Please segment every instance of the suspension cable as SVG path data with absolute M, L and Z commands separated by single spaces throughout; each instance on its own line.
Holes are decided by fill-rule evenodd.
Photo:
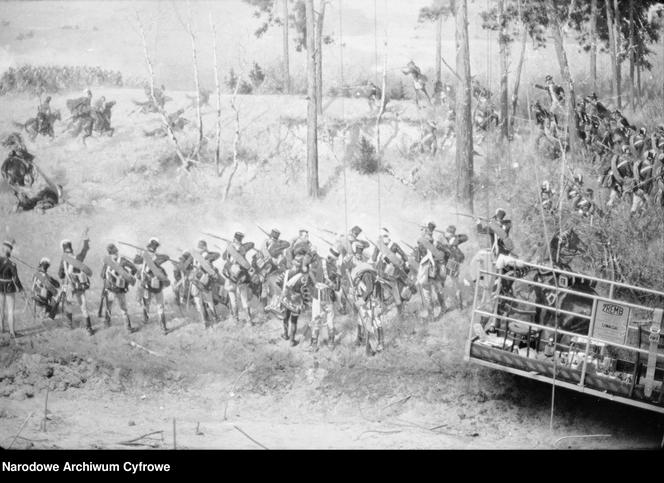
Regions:
M 340 85 L 341 101 L 342 121 L 344 128 L 342 137 L 343 157 L 343 179 L 344 201 L 344 224 L 345 228 L 344 233 L 347 235 L 349 229 L 348 226 L 348 201 L 347 178 L 346 131 L 345 98 L 345 94 L 344 90 L 345 86 L 344 81 L 344 55 L 343 50 L 344 46 L 343 39 L 343 9 L 342 0 L 339 0 L 339 41 L 340 63 Z

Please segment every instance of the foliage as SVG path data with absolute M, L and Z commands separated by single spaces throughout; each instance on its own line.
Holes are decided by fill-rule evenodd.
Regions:
M 263 83 L 265 79 L 265 74 L 260 66 L 257 62 L 254 62 L 252 69 L 249 74 L 249 77 L 252 83 L 254 88 L 258 89 Z
M 42 66 L 26 64 L 19 67 L 11 67 L 5 71 L 0 79 L 0 96 L 9 93 L 23 92 L 38 95 L 44 93 L 55 93 L 67 90 L 75 90 L 101 86 L 116 87 L 124 85 L 122 74 L 118 71 L 103 69 L 99 67 L 81 66 Z
M 352 161 L 352 167 L 360 173 L 363 174 L 373 174 L 379 171 L 379 160 L 376 153 L 376 149 L 370 141 L 366 137 L 362 136 L 359 142 L 358 151 Z

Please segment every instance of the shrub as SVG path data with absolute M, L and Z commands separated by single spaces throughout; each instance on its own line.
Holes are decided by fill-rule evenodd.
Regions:
M 366 137 L 362 136 L 359 142 L 358 152 L 354 157 L 352 164 L 353 168 L 362 174 L 375 174 L 378 170 L 379 162 L 375 147 L 373 145 Z
M 254 62 L 252 69 L 249 74 L 249 77 L 254 88 L 257 89 L 262 85 L 265 79 L 265 74 L 260 66 L 257 62 Z

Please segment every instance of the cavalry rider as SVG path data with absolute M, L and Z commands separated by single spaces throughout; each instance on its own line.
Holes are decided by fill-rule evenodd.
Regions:
M 6 332 L 5 325 L 6 320 L 8 323 L 10 336 L 15 338 L 14 320 L 15 300 L 16 293 L 24 290 L 18 275 L 17 268 L 13 261 L 10 259 L 13 248 L 13 243 L 9 241 L 4 241 L 0 249 L 0 316 L 2 332 Z
M 297 330 L 298 317 L 304 309 L 306 288 L 310 281 L 310 277 L 308 263 L 303 259 L 307 257 L 295 257 L 292 262 L 291 268 L 284 273 L 281 293 L 280 298 L 280 303 L 284 310 L 282 339 L 290 341 L 290 346 L 293 347 L 299 343 L 295 338 Z
M 391 239 L 388 228 L 383 228 L 373 253 L 371 259 L 379 275 L 388 281 L 397 310 L 401 313 L 403 309 L 403 304 L 409 300 L 413 293 L 416 293 L 416 288 L 409 280 L 410 268 L 407 255 L 399 245 Z
M 439 241 L 434 242 L 434 232 L 437 225 L 433 222 L 428 222 L 423 226 L 422 235 L 417 241 L 416 260 L 419 264 L 417 278 L 417 282 L 420 287 L 423 300 L 429 318 L 433 318 L 434 310 L 434 292 L 440 308 L 441 317 L 447 310 L 444 297 L 445 269 L 449 256 L 446 246 Z
M 90 335 L 93 335 L 90 315 L 87 308 L 86 292 L 90 287 L 90 278 L 92 271 L 83 263 L 90 247 L 87 230 L 83 240 L 83 246 L 75 257 L 73 253 L 73 248 L 71 240 L 66 239 L 61 242 L 61 246 L 63 253 L 58 272 L 65 295 L 64 304 L 64 308 L 65 314 L 69 322 L 70 327 L 73 328 L 73 305 L 74 301 L 79 305 L 81 312 L 85 319 L 85 328 Z
M 212 264 L 222 256 L 219 252 L 209 251 L 206 240 L 199 240 L 196 249 L 191 252 L 193 260 L 193 269 L 189 275 L 191 293 L 197 310 L 203 323 L 207 328 L 211 323 L 211 318 L 217 318 L 212 292 L 214 288 L 214 282 L 219 280 L 220 274 Z
M 477 232 L 481 234 L 488 234 L 490 238 L 491 250 L 495 260 L 501 255 L 509 256 L 512 252 L 513 248 L 513 243 L 509 236 L 512 225 L 510 220 L 505 219 L 506 213 L 504 209 L 498 208 L 495 213 L 488 221 L 476 220 Z
M 254 248 L 254 242 L 243 242 L 244 236 L 243 232 L 235 232 L 233 240 L 228 245 L 222 256 L 225 263 L 223 270 L 223 274 L 226 279 L 224 288 L 228 294 L 229 298 L 231 313 L 233 319 L 235 323 L 239 323 L 239 312 L 241 308 L 245 310 L 251 324 L 252 317 L 249 305 L 249 283 L 254 272 L 254 270 L 247 258 L 247 253 Z
M 314 351 L 318 351 L 318 343 L 321 325 L 325 322 L 328 333 L 328 345 L 331 351 L 334 349 L 335 339 L 335 329 L 334 320 L 335 316 L 334 305 L 336 298 L 336 293 L 341 289 L 341 277 L 337 269 L 340 253 L 330 246 L 329 253 L 325 259 L 316 255 L 316 261 L 311 264 L 311 273 L 315 283 L 312 300 L 312 306 L 311 321 L 312 329 L 311 346 Z
M 52 113 L 50 105 L 51 96 L 47 96 L 44 101 L 39 104 L 36 117 L 37 121 L 37 133 L 50 133 L 52 129 L 50 121 L 50 117 Z
M 440 240 L 446 242 L 450 255 L 446 267 L 447 275 L 451 280 L 455 292 L 455 296 L 459 310 L 463 309 L 463 302 L 461 284 L 459 280 L 460 272 L 460 267 L 465 259 L 465 256 L 458 246 L 468 240 L 468 236 L 464 234 L 457 234 L 455 225 L 449 225 Z
M 262 270 L 266 281 L 263 285 L 263 299 L 265 310 L 273 311 L 278 309 L 278 303 L 280 291 L 278 281 L 281 274 L 285 270 L 286 260 L 285 250 L 290 247 L 290 243 L 280 239 L 281 232 L 276 229 L 272 229 L 261 250 L 265 263 Z
M 189 250 L 183 251 L 175 265 L 173 272 L 175 283 L 173 287 L 173 291 L 175 296 L 175 304 L 182 308 L 187 305 L 191 294 L 190 289 L 191 291 L 189 276 L 193 269 L 193 258 Z
M 149 321 L 149 311 L 151 302 L 154 300 L 157 306 L 157 313 L 159 318 L 162 331 L 166 336 L 167 332 L 163 290 L 171 284 L 162 265 L 171 259 L 167 255 L 157 253 L 160 243 L 156 237 L 151 237 L 147 245 L 146 249 L 136 255 L 133 262 L 136 266 L 141 266 L 138 277 L 141 281 L 141 285 L 139 291 L 139 297 L 143 310 L 143 320 L 146 325 Z
M 104 259 L 101 273 L 101 277 L 104 282 L 105 298 L 105 325 L 110 328 L 113 302 L 117 301 L 120 310 L 125 322 L 125 329 L 129 332 L 133 331 L 131 324 L 127 306 L 126 295 L 130 286 L 135 284 L 135 276 L 139 270 L 129 258 L 119 255 L 119 251 L 115 244 L 112 243 L 106 246 L 107 251 L 107 255 Z
M 40 308 L 40 319 L 44 320 L 47 318 L 54 319 L 58 308 L 58 297 L 60 284 L 55 278 L 48 274 L 48 270 L 50 266 L 50 260 L 44 256 L 40 261 L 32 281 L 32 288 L 33 298 L 36 307 Z

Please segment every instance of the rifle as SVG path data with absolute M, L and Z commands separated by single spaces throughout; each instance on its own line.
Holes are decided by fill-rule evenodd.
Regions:
M 316 227 L 317 230 L 330 234 L 336 236 L 342 236 L 341 234 L 328 229 L 320 228 Z
M 229 239 L 218 236 L 210 233 L 202 232 L 203 235 L 209 236 L 213 238 L 218 239 L 230 244 L 231 243 L 233 243 Z
M 313 236 L 315 236 L 324 242 L 328 245 L 333 248 L 335 248 L 335 245 L 324 238 L 320 236 L 316 235 Z
M 417 226 L 421 229 L 426 228 L 426 225 L 423 225 L 419 223 L 408 220 L 405 220 L 409 223 Z M 441 234 L 445 234 L 445 232 L 439 229 L 434 229 L 434 231 Z
M 101 294 L 101 298 L 98 311 L 97 317 L 100 318 L 102 317 L 103 309 L 105 306 L 107 314 L 108 312 L 108 305 L 107 292 L 106 283 L 104 283 L 104 287 L 102 289 Z
M 271 234 L 269 233 L 260 226 L 257 223 L 256 225 L 266 236 L 271 237 Z
M 489 221 L 490 219 L 491 218 L 474 215 L 463 213 L 455 212 L 454 215 L 467 217 L 469 218 L 478 219 L 484 221 Z

